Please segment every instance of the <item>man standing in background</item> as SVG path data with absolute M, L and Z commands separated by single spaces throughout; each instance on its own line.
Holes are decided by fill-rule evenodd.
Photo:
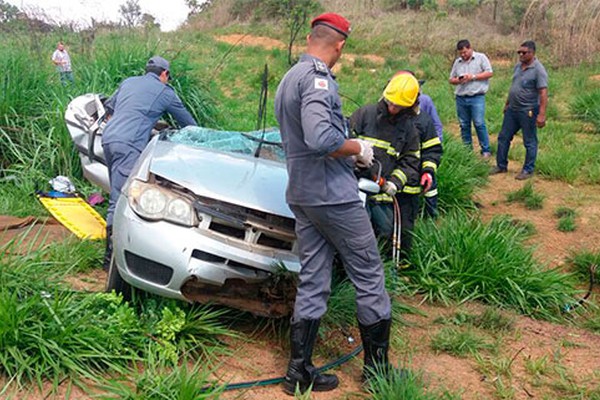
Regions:
M 61 82 L 63 85 L 67 85 L 67 83 L 73 83 L 74 81 L 72 70 L 70 57 L 62 41 L 58 41 L 57 47 L 52 56 L 52 61 L 56 66 L 57 70 L 59 73 Z
M 524 146 L 526 150 L 525 161 L 522 170 L 514 179 L 525 180 L 533 176 L 538 147 L 537 128 L 544 128 L 546 121 L 546 111 L 548 100 L 548 76 L 544 67 L 535 56 L 536 47 L 534 41 L 524 41 L 517 52 L 519 56 L 519 62 L 515 67 L 512 82 L 505 105 L 503 122 L 501 131 L 498 137 L 497 165 L 492 169 L 491 174 L 506 173 L 508 164 L 508 153 L 512 139 L 518 130 L 522 130 Z
M 462 143 L 473 149 L 471 133 L 471 123 L 475 126 L 482 156 L 487 159 L 491 156 L 488 131 L 485 122 L 485 95 L 489 88 L 489 80 L 494 74 L 489 60 L 485 54 L 473 51 L 468 40 L 465 39 L 458 41 L 456 48 L 459 54 L 452 67 L 449 80 L 450 84 L 455 85 L 456 107 L 461 130 Z

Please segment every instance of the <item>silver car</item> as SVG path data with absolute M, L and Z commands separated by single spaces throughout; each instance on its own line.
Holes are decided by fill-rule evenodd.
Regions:
M 295 274 L 300 268 L 296 247 L 293 216 L 285 201 L 287 174 L 278 131 L 241 133 L 218 131 L 197 127 L 188 127 L 183 129 L 162 131 L 154 136 L 140 157 L 118 200 L 113 225 L 113 241 L 114 255 L 106 286 L 129 296 L 130 286 L 159 295 L 190 301 L 219 303 L 266 316 L 282 316 L 290 313 L 295 295 Z M 76 98 L 69 104 L 65 117 L 71 136 L 78 151 L 85 178 L 109 192 L 108 174 L 101 145 L 101 137 L 105 112 L 101 98 L 95 94 L 87 94 Z

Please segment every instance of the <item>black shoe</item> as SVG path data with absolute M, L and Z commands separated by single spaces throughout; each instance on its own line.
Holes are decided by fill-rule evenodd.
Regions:
M 385 376 L 388 376 L 393 369 L 388 359 L 389 341 L 391 325 L 391 318 L 385 320 L 381 320 L 374 324 L 366 326 L 359 323 L 359 327 L 364 351 L 364 365 L 362 377 L 363 383 L 366 383 L 377 374 Z
M 507 173 L 507 169 L 498 167 L 499 166 L 496 166 L 492 168 L 489 173 L 491 175 L 499 174 L 503 173 Z
M 112 226 L 107 226 L 106 229 L 106 246 L 103 261 L 102 269 L 108 273 L 110 265 L 112 257 L 113 248 L 112 241 Z
M 283 391 L 289 395 L 294 395 L 297 387 L 301 394 L 309 390 L 316 392 L 335 390 L 339 384 L 339 380 L 335 375 L 329 374 L 320 374 L 312 363 L 312 354 L 320 322 L 319 318 L 311 320 L 302 320 L 292 323 L 290 328 L 291 348 L 291 355 L 287 371 L 283 385 Z
M 533 172 L 530 172 L 522 171 L 517 175 L 516 174 L 515 179 L 518 180 L 525 180 L 529 179 L 533 177 Z

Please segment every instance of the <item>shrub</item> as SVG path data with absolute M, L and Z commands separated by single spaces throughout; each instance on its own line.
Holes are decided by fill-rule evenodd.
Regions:
M 449 214 L 438 223 L 423 221 L 415 227 L 413 247 L 409 261 L 415 266 L 415 270 L 403 272 L 410 280 L 404 284 L 406 290 L 424 293 L 426 300 L 435 300 L 443 302 L 477 300 L 503 308 L 512 308 L 523 314 L 555 319 L 563 305 L 571 301 L 575 293 L 572 276 L 561 272 L 556 269 L 543 269 L 535 260 L 531 249 L 524 247 L 522 242 L 526 237 L 526 231 L 507 217 L 496 217 L 488 224 L 483 224 L 478 217 L 456 211 Z

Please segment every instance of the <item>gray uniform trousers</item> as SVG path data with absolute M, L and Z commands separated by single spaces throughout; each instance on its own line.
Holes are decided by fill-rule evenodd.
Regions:
M 132 170 L 141 153 L 140 151 L 125 143 L 115 142 L 103 145 L 104 154 L 109 171 L 110 189 L 109 205 L 107 212 L 107 226 L 111 227 L 113 223 L 113 216 L 120 193 Z
M 385 288 L 384 271 L 369 218 L 361 201 L 338 205 L 310 206 L 289 205 L 296 218 L 296 233 L 298 240 L 300 260 L 302 266 L 299 276 L 298 292 L 296 298 L 293 320 L 298 321 L 302 319 L 319 319 L 325 313 L 329 296 L 331 292 L 332 266 L 336 250 L 341 258 L 348 276 L 356 290 L 357 318 L 362 325 L 371 325 L 383 319 L 389 319 L 391 315 L 390 299 Z

